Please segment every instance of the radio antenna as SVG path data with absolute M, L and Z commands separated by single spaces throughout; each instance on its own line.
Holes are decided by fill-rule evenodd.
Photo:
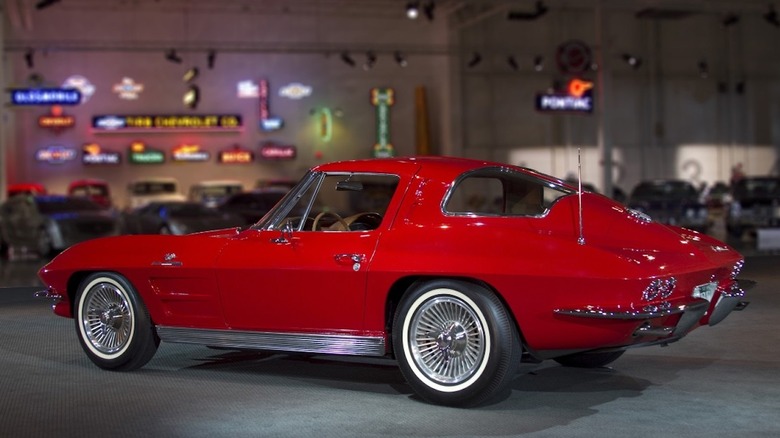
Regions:
M 581 166 L 581 148 L 578 147 L 578 200 L 579 222 L 579 230 L 578 245 L 585 245 L 585 240 L 583 234 L 583 220 L 582 197 L 582 189 Z

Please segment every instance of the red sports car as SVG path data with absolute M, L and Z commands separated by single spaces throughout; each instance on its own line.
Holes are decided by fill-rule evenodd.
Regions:
M 746 304 L 737 279 L 744 258 L 724 243 L 694 231 L 660 224 L 602 195 L 581 192 L 557 179 L 525 168 L 460 158 L 423 157 L 338 162 L 316 166 L 258 223 L 246 229 L 227 229 L 179 236 L 161 235 L 120 236 L 93 240 L 70 247 L 41 269 L 39 276 L 48 287 L 38 295 L 54 298 L 54 313 L 74 319 L 78 339 L 89 358 L 102 369 L 135 370 L 151 360 L 161 340 L 219 347 L 327 354 L 395 357 L 410 386 L 423 400 L 448 405 L 469 406 L 483 403 L 508 387 L 521 362 L 553 359 L 566 366 L 598 367 L 616 360 L 629 347 L 671 344 L 699 326 L 715 324 Z

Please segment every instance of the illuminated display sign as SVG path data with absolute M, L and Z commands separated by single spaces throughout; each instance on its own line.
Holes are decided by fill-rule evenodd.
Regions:
M 298 83 L 291 83 L 279 89 L 279 96 L 297 100 L 310 96 L 312 93 L 312 87 L 308 86 Z
M 375 88 L 371 90 L 371 104 L 377 108 L 377 142 L 373 149 L 373 157 L 377 158 L 394 157 L 394 149 L 390 141 L 389 124 L 390 108 L 394 103 L 394 90 L 389 88 Z
M 174 148 L 171 154 L 172 160 L 176 162 L 204 162 L 210 160 L 210 153 L 206 151 L 203 151 L 199 145 L 187 144 L 182 144 Z
M 82 163 L 86 165 L 116 165 L 121 163 L 121 155 L 119 152 L 111 151 L 106 151 L 101 148 L 101 146 L 95 143 L 92 143 L 86 144 L 82 147 Z
M 593 82 L 577 79 L 573 79 L 568 83 L 566 93 L 540 94 L 536 95 L 536 110 L 544 112 L 565 112 L 592 113 L 593 109 L 593 98 L 592 94 Z
M 37 88 L 33 89 L 11 89 L 11 101 L 13 105 L 76 105 L 80 103 L 82 98 L 81 93 L 78 89 L 69 88 Z
M 93 129 L 104 132 L 139 131 L 189 130 L 211 130 L 226 131 L 237 130 L 242 127 L 242 119 L 240 115 L 234 114 L 216 114 L 214 115 L 103 115 L 94 116 L 92 122 Z
M 255 155 L 252 151 L 242 148 L 238 145 L 234 145 L 233 147 L 219 152 L 218 155 L 217 161 L 222 164 L 246 164 L 254 162 Z
M 162 151 L 151 148 L 139 140 L 130 144 L 128 158 L 129 162 L 135 164 L 161 164 L 165 162 L 165 155 Z
M 66 128 L 72 128 L 75 124 L 75 118 L 72 116 L 63 114 L 63 111 L 61 106 L 56 105 L 51 108 L 51 114 L 40 116 L 38 119 L 38 123 L 39 127 L 53 130 L 58 132 Z
M 262 79 L 259 84 L 259 102 L 260 124 L 260 129 L 263 131 L 272 131 L 280 129 L 283 126 L 283 122 L 281 118 L 273 117 L 270 116 L 269 103 L 269 84 L 268 80 Z
M 237 94 L 238 98 L 258 98 L 260 94 L 259 91 L 259 85 L 251 80 L 246 80 L 238 82 L 237 87 Z
M 333 124 L 332 111 L 328 108 L 322 108 L 318 113 L 318 129 L 319 135 L 321 139 L 324 143 L 329 143 L 332 139 L 333 128 Z
M 132 78 L 124 77 L 121 82 L 113 86 L 113 91 L 118 94 L 120 99 L 129 100 L 134 100 L 138 99 L 139 95 L 144 89 L 144 85 L 135 82 Z
M 81 103 L 87 102 L 95 92 L 96 87 L 89 81 L 86 77 L 78 75 L 74 75 L 67 78 L 62 85 L 62 88 L 71 89 L 77 89 L 81 94 Z
M 35 161 L 44 162 L 51 164 L 60 164 L 65 162 L 74 160 L 77 155 L 77 149 L 60 146 L 52 146 L 40 149 L 35 152 Z
M 260 146 L 260 158 L 267 160 L 291 160 L 296 158 L 297 154 L 297 150 L 295 146 L 291 145 L 282 145 L 270 142 Z

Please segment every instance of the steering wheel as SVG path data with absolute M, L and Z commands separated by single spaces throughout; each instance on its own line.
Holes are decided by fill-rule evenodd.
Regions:
M 329 215 L 334 216 L 341 226 L 343 227 L 344 231 L 349 231 L 349 225 L 345 222 L 343 218 L 336 213 L 331 211 L 323 211 L 316 215 L 312 227 L 312 231 L 318 231 L 318 224 L 321 218 L 325 216 L 325 215 Z
M 377 228 L 380 224 L 382 220 L 382 216 L 378 213 L 374 212 L 364 212 L 362 213 L 358 213 L 347 218 L 344 219 L 349 225 L 351 230 L 372 230 Z

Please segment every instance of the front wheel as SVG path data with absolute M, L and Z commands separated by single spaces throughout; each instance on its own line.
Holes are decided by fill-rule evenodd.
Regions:
M 80 284 L 76 298 L 76 312 L 74 316 L 77 332 L 81 346 L 92 362 L 104 369 L 129 371 L 142 367 L 151 359 L 159 345 L 159 341 L 147 310 L 134 288 L 125 278 L 117 274 L 104 272 L 90 275 Z
M 393 349 L 403 375 L 417 395 L 429 402 L 454 406 L 471 406 L 481 404 L 506 389 L 518 370 L 522 351 L 517 331 L 503 304 L 491 291 L 475 284 L 450 280 L 436 280 L 416 285 L 406 292 L 395 314 L 393 326 Z

